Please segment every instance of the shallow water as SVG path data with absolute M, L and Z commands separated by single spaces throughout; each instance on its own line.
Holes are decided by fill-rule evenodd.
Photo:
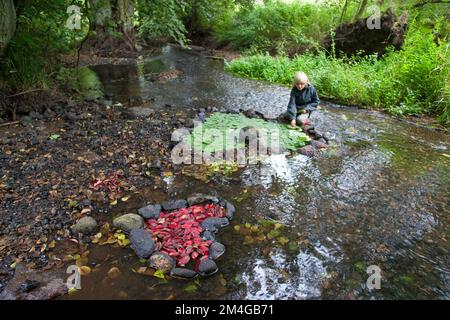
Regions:
M 139 197 L 132 197 L 125 207 L 115 210 L 131 212 L 148 203 L 187 196 L 195 192 L 214 194 L 233 202 L 237 209 L 235 220 L 231 226 L 220 231 L 218 238 L 227 248 L 227 252 L 217 262 L 220 269 L 216 275 L 201 279 L 197 286 L 193 281 L 173 280 L 166 282 L 132 272 L 141 265 L 131 250 L 98 246 L 92 249 L 89 260 L 101 264 L 91 274 L 82 278 L 82 290 L 64 298 L 205 299 L 450 299 L 450 215 L 449 139 L 445 134 L 398 121 L 379 113 L 343 107 L 325 103 L 323 109 L 312 116 L 315 127 L 332 138 L 330 149 L 317 159 L 283 154 L 270 157 L 261 165 L 247 167 L 235 173 L 233 179 L 216 180 L 206 183 L 181 174 L 166 180 L 166 191 L 139 190 Z M 131 105 L 143 105 L 155 108 L 186 108 L 218 107 L 233 110 L 253 108 L 273 117 L 285 110 L 290 88 L 235 77 L 223 71 L 223 63 L 170 47 L 165 47 L 160 56 L 146 58 L 136 66 L 101 66 L 95 68 L 104 83 L 105 91 L 116 101 Z M 283 223 L 282 233 L 297 249 L 269 241 L 246 245 L 243 235 L 233 229 L 234 224 L 255 223 L 262 218 Z M 382 271 L 381 289 L 368 290 L 366 268 L 376 264 Z M 146 74 L 174 69 L 182 70 L 180 77 L 164 82 L 151 82 Z M 106 273 L 113 266 L 118 266 L 123 275 L 114 280 L 107 278 Z

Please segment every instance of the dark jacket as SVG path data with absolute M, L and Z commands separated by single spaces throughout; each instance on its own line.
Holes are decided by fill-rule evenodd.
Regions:
M 320 102 L 318 96 L 317 91 L 313 85 L 309 84 L 300 91 L 294 86 L 291 91 L 290 98 L 288 106 L 287 115 L 290 121 L 296 118 L 298 110 L 306 109 L 308 111 L 314 111 Z

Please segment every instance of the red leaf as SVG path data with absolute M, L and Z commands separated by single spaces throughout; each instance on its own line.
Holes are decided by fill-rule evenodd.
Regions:
M 190 257 L 187 255 L 186 255 L 182 257 L 181 258 L 178 262 L 178 263 L 180 266 L 184 266 L 186 264 L 190 261 Z

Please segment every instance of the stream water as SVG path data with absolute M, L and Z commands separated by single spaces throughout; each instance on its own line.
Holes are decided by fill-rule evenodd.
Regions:
M 166 181 L 166 193 L 140 189 L 141 199 L 130 199 L 122 210 L 133 212 L 147 203 L 182 197 L 198 192 L 218 195 L 233 202 L 237 209 L 234 224 L 256 223 L 260 219 L 269 219 L 283 223 L 282 233 L 295 247 L 269 241 L 250 243 L 231 226 L 220 231 L 218 238 L 228 250 L 218 261 L 219 273 L 197 282 L 173 279 L 167 282 L 132 272 L 141 265 L 130 249 L 97 246 L 91 250 L 89 260 L 101 264 L 91 274 L 82 278 L 82 290 L 63 299 L 108 298 L 161 299 L 450 299 L 450 209 L 449 140 L 446 134 L 398 121 L 380 113 L 324 103 L 324 108 L 312 116 L 315 127 L 332 138 L 331 146 L 319 159 L 312 159 L 302 155 L 277 155 L 256 166 L 249 166 L 235 173 L 236 179 L 212 183 L 202 182 L 180 174 Z M 231 76 L 223 70 L 223 62 L 206 58 L 201 55 L 166 46 L 159 56 L 147 57 L 137 66 L 98 66 L 94 68 L 102 80 L 105 91 L 114 101 L 153 108 L 165 108 L 166 103 L 175 108 L 204 108 L 208 106 L 235 110 L 252 108 L 275 117 L 284 110 L 288 100 L 289 88 Z M 163 82 L 149 81 L 145 73 L 167 71 L 176 68 L 182 72 L 178 78 Z M 365 269 L 376 264 L 381 270 L 381 288 L 369 290 L 365 283 L 369 275 Z M 113 265 L 121 269 L 121 276 L 112 280 L 105 275 Z

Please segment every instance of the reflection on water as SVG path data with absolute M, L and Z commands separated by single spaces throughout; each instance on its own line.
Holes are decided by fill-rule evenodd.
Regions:
M 301 155 L 276 155 L 265 160 L 262 164 L 248 167 L 240 171 L 240 182 L 204 183 L 179 174 L 167 180 L 167 193 L 156 199 L 154 191 L 142 190 L 132 210 L 147 203 L 185 196 L 197 192 L 215 194 L 234 202 L 237 209 L 235 223 L 255 223 L 260 217 L 284 223 L 288 238 L 299 245 L 297 250 L 289 250 L 273 241 L 260 244 L 243 244 L 243 238 L 229 226 L 219 236 L 219 240 L 227 246 L 227 253 L 217 261 L 221 272 L 210 278 L 202 279 L 195 291 L 183 290 L 190 284 L 177 279 L 161 285 L 157 279 L 142 276 L 130 271 L 137 259 L 132 256 L 115 262 L 125 272 L 119 280 L 98 286 L 114 261 L 104 262 L 100 270 L 87 277 L 82 291 L 68 298 L 97 298 L 190 299 L 226 298 L 267 299 L 364 299 L 421 298 L 450 299 L 449 221 L 450 203 L 450 183 L 448 150 L 450 143 L 447 135 L 397 121 L 378 113 L 326 104 L 322 110 L 313 114 L 313 122 L 318 130 L 326 133 L 332 139 L 330 147 L 319 159 L 311 159 Z M 156 109 L 170 103 L 175 108 L 222 107 L 233 110 L 253 108 L 271 115 L 277 115 L 284 110 L 289 94 L 289 88 L 234 77 L 224 72 L 222 63 L 167 47 L 160 56 L 149 58 L 143 73 L 176 68 L 183 73 L 177 78 L 163 83 L 148 81 L 143 77 L 130 75 L 113 81 L 103 78 L 105 88 L 111 92 L 114 100 L 125 101 L 131 94 L 139 96 L 143 101 L 151 101 Z M 369 291 L 366 287 L 366 267 L 377 264 L 382 270 L 382 289 Z M 108 248 L 93 248 L 93 256 L 98 251 L 107 254 Z M 97 253 L 99 264 L 105 258 Z M 125 250 L 111 256 L 124 255 Z

